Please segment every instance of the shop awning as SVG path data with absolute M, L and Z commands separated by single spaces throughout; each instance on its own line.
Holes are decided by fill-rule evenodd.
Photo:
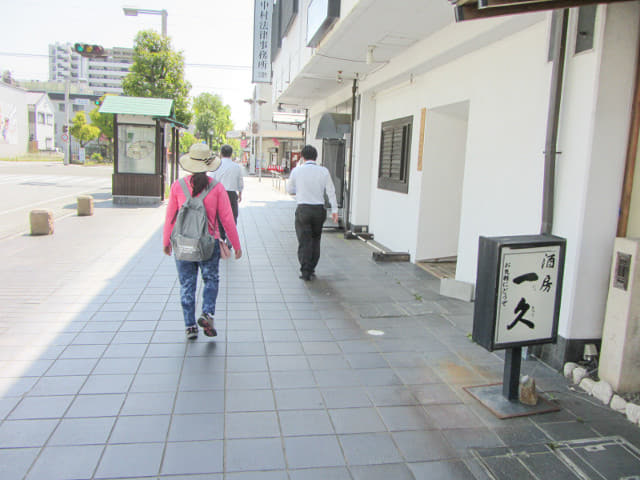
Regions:
M 154 117 L 160 117 L 165 118 L 172 117 L 173 109 L 173 99 L 133 97 L 106 95 L 103 103 L 99 110 L 100 113 L 139 115 Z
M 351 132 L 351 114 L 329 113 L 324 113 L 321 118 L 317 128 L 316 139 L 343 139 L 345 134 Z

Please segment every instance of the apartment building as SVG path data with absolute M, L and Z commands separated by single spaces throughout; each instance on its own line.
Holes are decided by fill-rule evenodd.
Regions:
M 93 58 L 83 57 L 72 51 L 72 43 L 57 43 L 49 46 L 49 79 L 53 81 L 66 81 L 70 73 L 71 83 L 86 84 L 93 93 L 100 96 L 106 93 L 117 94 L 122 94 L 122 79 L 129 73 L 129 69 L 133 62 L 133 48 L 116 47 L 105 49 L 105 56 Z

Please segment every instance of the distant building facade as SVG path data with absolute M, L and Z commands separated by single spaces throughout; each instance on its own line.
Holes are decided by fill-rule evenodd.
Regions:
M 54 118 L 54 106 L 46 93 L 38 92 L 27 92 L 26 97 L 28 110 L 29 130 L 29 151 L 33 152 L 54 150 L 55 123 Z
M 8 158 L 23 155 L 27 152 L 29 133 L 27 101 L 27 92 L 24 90 L 15 86 L 0 82 L 0 158 Z
M 85 84 L 95 95 L 102 95 L 106 93 L 117 94 L 122 94 L 122 79 L 128 74 L 133 61 L 133 49 L 117 47 L 105 49 L 106 56 L 93 58 L 83 57 L 72 51 L 72 43 L 56 43 L 49 46 L 49 79 L 53 81 L 65 81 L 70 74 L 71 84 Z

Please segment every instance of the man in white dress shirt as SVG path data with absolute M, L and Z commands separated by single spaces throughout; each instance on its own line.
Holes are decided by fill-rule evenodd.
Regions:
M 324 203 L 324 194 L 326 193 L 330 201 L 333 222 L 338 223 L 338 213 L 335 188 L 328 169 L 316 164 L 317 151 L 312 145 L 306 145 L 302 150 L 301 155 L 304 162 L 292 170 L 287 185 L 288 194 L 296 195 L 297 207 L 295 215 L 295 227 L 298 240 L 298 256 L 301 273 L 300 277 L 307 282 L 315 276 L 315 269 L 320 256 L 320 243 L 323 223 L 326 219 L 327 214 Z
M 232 160 L 233 150 L 231 146 L 226 144 L 221 147 L 220 153 L 222 158 L 220 167 L 213 172 L 209 172 L 210 176 L 222 184 L 226 190 L 229 198 L 234 217 L 235 222 L 237 225 L 238 209 L 238 205 L 242 198 L 242 193 L 244 186 L 243 175 L 243 171 L 241 166 Z M 226 239 L 226 235 L 221 225 L 220 226 L 221 238 Z

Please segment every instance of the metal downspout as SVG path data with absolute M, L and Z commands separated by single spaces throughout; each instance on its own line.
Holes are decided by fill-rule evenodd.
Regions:
M 345 196 L 346 202 L 346 208 L 344 222 L 345 220 L 345 231 L 350 231 L 351 229 L 350 221 L 351 201 L 352 173 L 353 152 L 354 146 L 354 128 L 356 112 L 356 95 L 358 87 L 358 79 L 354 78 L 352 86 L 352 101 L 351 116 L 350 137 L 349 160 L 347 171 L 348 180 L 347 183 L 347 195 Z
M 555 175 L 556 155 L 560 152 L 556 151 L 558 132 L 559 115 L 562 96 L 563 80 L 566 46 L 567 31 L 569 10 L 565 9 L 561 11 L 555 10 L 552 15 L 561 15 L 560 28 L 555 30 L 552 73 L 545 147 L 545 153 L 543 188 L 542 222 L 541 229 L 541 234 L 551 234 L 553 226 L 554 194 L 555 188 Z

